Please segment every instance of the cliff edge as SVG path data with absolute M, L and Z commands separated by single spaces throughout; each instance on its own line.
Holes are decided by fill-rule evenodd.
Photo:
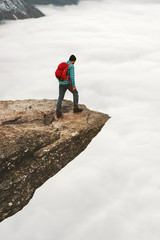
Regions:
M 56 104 L 56 100 L 19 100 L 17 101 L 0 101 L 0 186 L 0 221 L 14 214 L 23 208 L 29 201 L 32 197 L 36 189 L 42 185 L 45 181 L 54 175 L 64 167 L 68 163 L 81 153 L 98 133 L 110 117 L 106 114 L 101 113 L 89 110 L 82 104 L 83 112 L 78 114 L 74 114 L 72 109 L 73 107 L 71 101 L 63 101 L 63 119 L 56 119 L 55 114 Z

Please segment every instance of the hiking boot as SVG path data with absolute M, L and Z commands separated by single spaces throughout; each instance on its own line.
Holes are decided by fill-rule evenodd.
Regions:
M 80 108 L 77 106 L 75 107 L 74 108 L 74 113 L 79 113 L 83 111 L 84 110 Z
M 62 113 L 60 111 L 56 111 L 56 114 L 57 118 L 62 118 Z

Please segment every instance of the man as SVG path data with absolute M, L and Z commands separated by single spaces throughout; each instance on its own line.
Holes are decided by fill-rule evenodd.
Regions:
M 65 93 L 67 89 L 73 94 L 74 112 L 74 113 L 78 113 L 82 112 L 82 109 L 78 107 L 78 103 L 79 97 L 78 92 L 75 86 L 75 79 L 74 68 L 74 64 L 76 61 L 76 57 L 73 55 L 71 55 L 69 59 L 69 61 L 67 61 L 68 66 L 68 70 L 67 75 L 69 75 L 69 81 L 65 80 L 63 81 L 59 80 L 59 95 L 56 108 L 56 112 L 57 118 L 61 118 L 62 116 L 61 108 L 62 102 L 64 98 Z

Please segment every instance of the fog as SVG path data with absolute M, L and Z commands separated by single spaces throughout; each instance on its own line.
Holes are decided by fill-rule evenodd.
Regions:
M 160 230 L 159 226 L 160 220 L 160 164 L 159 147 L 160 139 L 159 135 L 160 127 L 160 84 L 159 80 L 160 74 L 160 4 L 152 1 L 135 1 L 112 1 L 104 0 L 100 1 L 81 1 L 78 6 L 57 7 L 53 6 L 41 6 L 40 8 L 47 16 L 37 19 L 9 21 L 0 26 L 0 100 L 33 98 L 44 99 L 56 99 L 58 92 L 58 83 L 54 76 L 54 71 L 59 63 L 67 60 L 71 54 L 75 54 L 77 58 L 75 66 L 76 78 L 76 86 L 79 92 L 81 103 L 94 110 L 107 113 L 112 117 L 105 126 L 84 152 L 36 191 L 34 197 L 24 209 L 15 215 L 3 221 L 0 225 L 0 233 L 1 239 L 12 240 L 106 240 L 160 240 Z M 65 98 L 72 100 L 72 95 L 68 92 Z

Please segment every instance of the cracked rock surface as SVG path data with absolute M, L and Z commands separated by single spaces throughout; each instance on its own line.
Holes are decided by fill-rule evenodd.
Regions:
M 23 208 L 31 199 L 36 189 L 42 185 L 46 180 L 53 176 L 83 151 L 91 141 L 98 133 L 110 117 L 106 114 L 101 113 L 89 110 L 84 105 L 80 105 L 83 109 L 82 113 L 76 114 L 73 113 L 73 103 L 70 101 L 63 101 L 63 106 L 62 110 L 63 114 L 63 119 L 56 119 L 55 113 L 56 105 L 56 100 L 18 100 L 16 101 L 0 101 L 0 184 L 0 221 L 14 214 Z

